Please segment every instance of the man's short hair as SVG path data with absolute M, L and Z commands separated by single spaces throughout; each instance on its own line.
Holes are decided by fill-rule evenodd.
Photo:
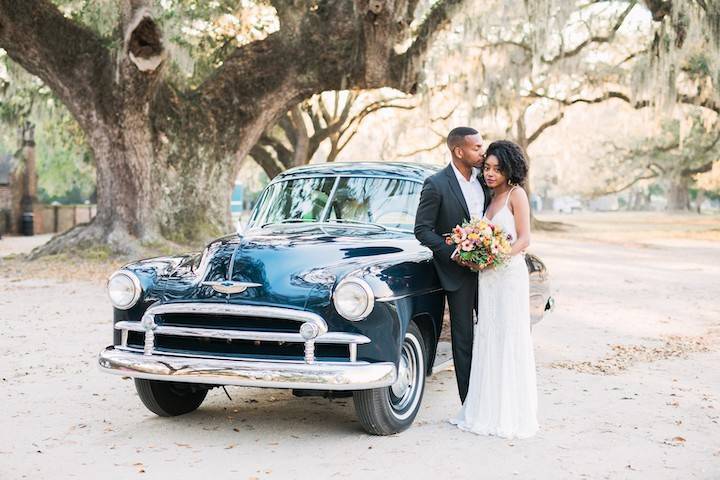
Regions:
M 457 127 L 452 129 L 449 133 L 447 137 L 447 145 L 451 152 L 452 152 L 455 147 L 464 145 L 465 139 L 466 136 L 475 135 L 479 133 L 478 131 L 470 127 Z

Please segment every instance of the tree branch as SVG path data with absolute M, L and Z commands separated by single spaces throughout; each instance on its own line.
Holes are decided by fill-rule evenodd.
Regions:
M 550 96 L 536 91 L 530 91 L 527 96 L 531 98 L 542 98 L 550 100 L 566 106 L 569 106 L 580 103 L 593 104 L 600 103 L 612 99 L 618 99 L 630 104 L 636 109 L 646 108 L 652 104 L 646 100 L 633 101 L 627 94 L 617 91 L 608 91 L 597 97 L 593 98 L 562 98 Z
M 658 173 L 654 172 L 642 174 L 632 180 L 621 186 L 608 189 L 600 191 L 595 193 L 596 196 L 602 195 L 606 195 L 610 194 L 619 193 L 631 187 L 637 183 L 643 180 L 648 180 L 659 177 Z
M 707 172 L 711 170 L 716 160 L 710 160 L 702 165 L 694 168 L 687 168 L 682 171 L 683 176 L 687 176 L 694 175 Z
M 270 180 L 283 171 L 284 169 L 279 167 L 277 163 L 270 153 L 258 143 L 251 150 L 249 154 L 263 169 Z
M 281 20 L 281 29 L 260 40 L 238 47 L 189 97 L 196 102 L 188 116 L 207 124 L 208 141 L 223 148 L 218 154 L 249 150 L 261 135 L 266 125 L 273 123 L 295 103 L 316 93 L 330 90 L 363 89 L 389 86 L 413 93 L 417 86 L 422 61 L 434 36 L 449 22 L 450 14 L 466 0 L 441 0 L 436 2 L 420 26 L 410 48 L 399 55 L 393 48 L 405 39 L 417 0 L 399 2 L 358 0 L 324 0 L 320 2 L 302 2 L 298 0 L 273 0 Z
M 422 66 L 423 61 L 429 46 L 437 35 L 447 26 L 453 14 L 462 4 L 464 0 L 439 0 L 433 6 L 419 27 L 414 41 L 404 53 L 395 55 L 392 61 L 392 86 L 400 90 L 414 94 L 417 88 L 417 78 Z
M 705 108 L 713 111 L 720 114 L 720 103 L 714 98 L 706 98 L 703 96 L 691 96 L 682 94 L 684 95 L 678 95 L 678 102 L 686 104 L 693 105 Z
M 637 3 L 637 0 L 632 0 L 627 7 L 618 18 L 608 34 L 603 36 L 599 35 L 592 35 L 572 49 L 565 51 L 561 50 L 561 52 L 557 55 L 548 59 L 544 57 L 540 59 L 547 64 L 552 64 L 565 59 L 578 55 L 587 46 L 594 43 L 607 43 L 611 42 L 631 11 Z
M 99 119 L 112 121 L 115 99 L 113 95 L 112 80 L 113 63 L 107 49 L 103 47 L 101 39 L 89 29 L 67 18 L 48 0 L 0 0 L 0 47 L 6 50 L 10 58 L 32 74 L 37 76 L 54 91 L 86 130 Z
M 533 143 L 546 129 L 558 124 L 564 117 L 564 111 L 560 111 L 558 115 L 547 121 L 543 123 L 527 138 L 527 144 L 529 145 Z

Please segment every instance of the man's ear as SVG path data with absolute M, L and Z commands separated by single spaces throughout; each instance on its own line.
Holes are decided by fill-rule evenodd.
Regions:
M 462 158 L 463 156 L 463 151 L 461 147 L 457 146 L 453 147 L 453 153 L 456 157 L 457 158 Z

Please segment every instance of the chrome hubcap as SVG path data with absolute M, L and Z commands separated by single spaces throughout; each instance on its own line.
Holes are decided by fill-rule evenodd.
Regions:
M 398 377 L 395 383 L 391 387 L 394 395 L 399 398 L 403 396 L 406 392 L 409 387 L 411 382 L 410 369 L 407 361 L 404 355 L 400 360 L 398 371 Z
M 408 408 L 412 406 L 417 395 L 418 387 L 422 381 L 422 369 L 419 364 L 422 362 L 422 354 L 417 339 L 413 336 L 407 335 L 403 343 L 398 368 L 398 374 L 396 382 L 390 388 L 390 401 L 392 409 L 400 416 L 409 414 Z

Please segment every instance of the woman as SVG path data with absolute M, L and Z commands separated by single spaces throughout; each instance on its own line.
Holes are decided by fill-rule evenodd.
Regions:
M 483 177 L 486 184 L 494 193 L 484 218 L 510 234 L 512 247 L 509 262 L 496 269 L 487 269 L 479 273 L 478 306 L 478 319 L 474 330 L 473 353 L 468 395 L 458 416 L 450 421 L 460 428 L 474 433 L 512 438 L 525 438 L 533 435 L 538 431 L 537 414 L 537 394 L 535 364 L 530 328 L 528 271 L 524 259 L 524 252 L 530 241 L 530 209 L 527 195 L 521 186 L 527 175 L 527 162 L 520 147 L 510 141 L 496 141 L 488 147 L 483 168 Z

